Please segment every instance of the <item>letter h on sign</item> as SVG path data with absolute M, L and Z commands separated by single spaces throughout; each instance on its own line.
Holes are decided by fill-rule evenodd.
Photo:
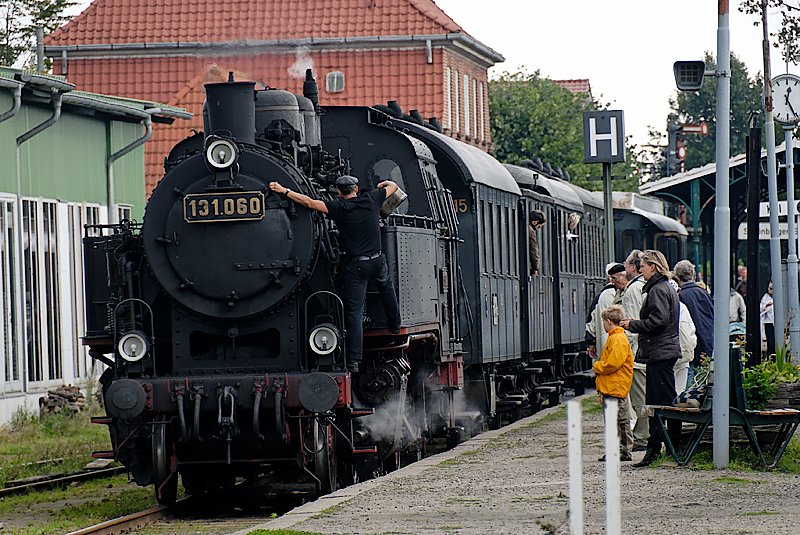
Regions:
M 592 111 L 583 113 L 584 139 L 584 163 L 613 163 L 625 161 L 625 139 L 623 110 L 608 110 L 606 111 Z

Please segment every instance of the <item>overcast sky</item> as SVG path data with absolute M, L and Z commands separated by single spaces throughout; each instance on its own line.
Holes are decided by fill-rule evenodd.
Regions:
M 543 76 L 554 79 L 589 78 L 594 97 L 625 111 L 626 133 L 633 135 L 635 143 L 647 143 L 648 124 L 665 131 L 669 97 L 676 95 L 672 67 L 675 60 L 703 59 L 704 51 L 711 51 L 716 58 L 717 0 L 671 0 L 667 2 L 648 0 L 560 0 L 435 0 L 466 32 L 503 55 L 507 60 L 490 72 L 516 71 L 523 67 L 530 71 L 539 70 Z M 753 27 L 754 17 L 739 13 L 740 0 L 730 0 L 731 50 L 746 63 L 751 77 L 763 71 L 761 55 L 761 27 Z M 786 71 L 777 49 L 772 49 L 772 76 Z M 771 16 L 771 28 L 777 27 L 779 17 Z M 794 65 L 791 72 L 800 73 Z M 705 83 L 716 83 L 708 78 Z

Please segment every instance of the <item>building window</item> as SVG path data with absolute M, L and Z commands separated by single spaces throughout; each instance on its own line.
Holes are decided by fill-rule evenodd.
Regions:
M 16 256 L 16 243 L 15 230 L 17 226 L 14 200 L 0 200 L 0 312 L 0 355 L 4 368 L 5 391 L 10 387 L 8 383 L 20 381 L 20 368 L 17 356 L 18 329 L 17 298 L 19 282 L 15 266 Z
M 445 67 L 444 86 L 445 113 L 444 122 L 444 127 L 450 129 L 452 128 L 452 123 L 451 78 L 451 70 L 449 67 Z
M 345 76 L 343 72 L 339 71 L 333 71 L 326 74 L 326 91 L 329 93 L 339 93 L 344 91 L 345 87 Z
M 479 131 L 479 136 L 480 140 L 485 140 L 485 126 L 484 103 L 484 82 L 480 82 L 478 89 L 478 103 L 479 125 L 478 123 Z
M 470 83 L 468 75 L 465 74 L 463 78 L 464 106 L 464 132 L 468 137 L 470 134 L 470 121 L 471 117 L 470 94 Z
M 131 221 L 132 207 L 129 205 L 117 205 L 117 213 L 119 222 L 126 221 Z
M 460 129 L 460 122 L 459 89 L 459 74 L 457 70 L 454 73 L 454 86 L 453 90 L 454 108 L 454 112 L 453 131 L 457 133 Z
M 83 245 L 82 240 L 85 232 L 87 236 L 99 236 L 97 229 L 88 229 L 84 232 L 84 225 L 95 225 L 100 223 L 100 207 L 80 204 L 69 204 L 68 209 L 68 219 L 69 275 L 71 283 L 70 304 L 73 332 L 70 333 L 74 378 L 80 378 L 95 375 L 95 367 L 99 363 L 88 356 L 88 348 L 83 346 L 80 342 L 80 338 L 85 332 L 85 295 Z M 120 212 L 120 220 L 125 216 Z
M 478 93 L 477 88 L 478 84 L 476 79 L 473 78 L 472 83 L 472 87 L 471 96 L 472 100 L 471 107 L 473 118 L 472 122 L 474 135 L 472 136 L 476 139 L 479 139 L 480 135 L 479 134 L 477 112 L 477 97 Z
M 61 351 L 60 291 L 59 276 L 57 202 L 34 200 L 23 200 L 23 259 L 26 353 L 28 368 L 28 378 L 32 382 L 62 378 Z

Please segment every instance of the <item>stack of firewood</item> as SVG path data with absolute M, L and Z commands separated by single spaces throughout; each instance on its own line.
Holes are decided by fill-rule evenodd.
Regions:
M 79 387 L 70 385 L 63 385 L 53 389 L 49 390 L 47 396 L 39 398 L 40 414 L 49 413 L 76 413 L 82 411 L 85 406 L 85 398 Z

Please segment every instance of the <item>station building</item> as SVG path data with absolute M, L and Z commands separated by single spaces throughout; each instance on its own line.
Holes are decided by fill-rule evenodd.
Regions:
M 145 203 L 144 174 L 144 152 L 142 146 L 152 131 L 153 123 L 171 123 L 177 117 L 190 118 L 184 111 L 151 103 L 82 92 L 64 78 L 31 73 L 0 67 L 0 425 L 9 421 L 20 407 L 33 412 L 38 411 L 38 400 L 50 388 L 63 384 L 83 385 L 99 371 L 82 346 L 84 311 L 82 239 L 85 225 L 141 218 Z
M 191 111 L 196 117 L 156 133 L 152 142 L 146 144 L 146 172 L 148 193 L 163 175 L 162 162 L 171 147 L 195 129 L 202 130 L 201 109 L 204 98 L 203 83 L 225 81 L 230 70 L 240 79 L 248 79 L 300 94 L 306 68 L 312 68 L 320 87 L 320 105 L 370 106 L 396 100 L 406 113 L 415 108 L 424 118 L 437 117 L 447 134 L 491 152 L 487 78 L 487 69 L 505 58 L 469 35 L 431 0 L 317 0 L 313 2 L 238 0 L 215 4 L 197 0 L 131 0 L 124 2 L 95 1 L 85 11 L 47 38 L 45 52 L 53 61 L 54 73 L 65 75 L 87 90 L 167 103 Z

